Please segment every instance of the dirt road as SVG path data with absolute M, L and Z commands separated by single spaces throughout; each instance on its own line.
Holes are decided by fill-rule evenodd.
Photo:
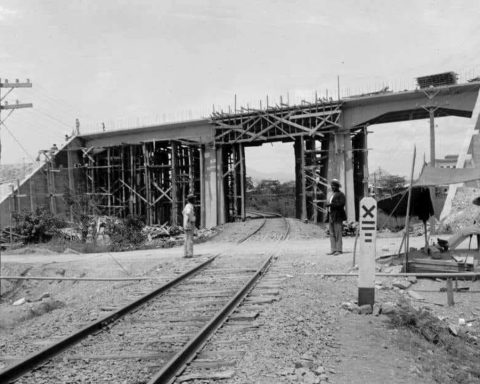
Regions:
M 286 278 L 280 294 L 281 299 L 267 308 L 259 320 L 261 325 L 249 342 L 248 351 L 240 364 L 235 369 L 235 375 L 226 383 L 289 383 L 294 382 L 369 383 L 426 383 L 441 382 L 422 354 L 412 349 L 418 347 L 406 341 L 404 332 L 391 327 L 386 316 L 369 316 L 353 313 L 342 308 L 342 303 L 356 301 L 357 293 L 356 278 L 322 277 L 317 274 L 328 272 L 346 272 L 351 270 L 354 238 L 344 238 L 344 255 L 328 257 L 329 240 L 320 228 L 289 219 L 291 228 L 289 239 L 280 242 L 277 236 L 261 236 L 255 241 L 248 241 L 238 245 L 234 242 L 251 227 L 244 224 L 229 224 L 217 239 L 195 246 L 195 257 L 206 257 L 220 253 L 235 258 L 256 255 L 262 257 L 273 252 L 278 256 L 275 266 Z M 120 305 L 127 290 L 145 290 L 151 286 L 151 282 L 90 282 L 23 281 L 13 286 L 0 308 L 2 313 L 0 327 L 0 369 L 22 357 L 39 349 L 100 316 L 104 308 Z M 154 272 L 159 276 L 181 271 L 189 260 L 182 258 L 183 249 L 177 248 L 117 253 L 87 254 L 3 255 L 3 274 L 10 275 L 22 273 L 47 276 L 105 277 L 149 276 Z M 471 293 L 457 294 L 458 307 L 450 309 L 440 303 L 446 297 L 437 291 L 441 283 L 434 286 L 419 281 L 416 289 L 430 299 L 416 304 L 427 305 L 452 322 L 457 322 L 460 311 L 478 307 L 480 314 L 480 295 Z M 390 254 L 398 251 L 401 238 L 379 236 L 377 244 L 377 255 Z M 57 308 L 38 315 L 32 312 L 42 295 L 63 304 Z M 377 302 L 395 301 L 403 293 L 396 289 L 382 289 L 376 291 Z M 410 245 L 417 248 L 423 245 L 423 236 L 411 238 Z M 29 302 L 20 306 L 12 306 L 12 302 L 24 296 Z M 228 231 L 233 233 L 230 242 Z

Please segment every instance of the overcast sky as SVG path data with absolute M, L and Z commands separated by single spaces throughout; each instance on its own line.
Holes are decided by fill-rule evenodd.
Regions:
M 142 0 L 129 1 L 115 0 L 2 0 L 0 7 L 0 78 L 5 79 L 31 79 L 34 88 L 17 90 L 8 97 L 9 101 L 33 102 L 35 108 L 18 110 L 11 115 L 1 133 L 3 147 L 1 163 L 9 163 L 29 159 L 24 150 L 33 158 L 38 150 L 63 141 L 64 134 L 71 131 L 76 117 L 80 118 L 82 131 L 99 129 L 103 121 L 107 129 L 208 116 L 214 103 L 218 108 L 228 108 L 237 93 L 239 104 L 258 105 L 258 99 L 277 100 L 288 93 L 290 100 L 311 99 L 316 91 L 322 94 L 336 92 L 336 76 L 340 76 L 342 95 L 378 89 L 387 84 L 397 90 L 413 87 L 416 76 L 451 70 L 458 72 L 463 79 L 480 75 L 479 1 L 399 1 L 371 0 L 367 1 L 275 0 L 262 1 Z M 428 121 L 374 127 L 369 139 L 371 169 L 380 166 L 394 173 L 405 174 L 409 172 L 414 138 L 418 143 L 420 158 L 425 151 L 428 160 Z M 249 151 L 249 167 L 273 174 L 293 169 L 293 153 L 289 145 L 277 148 L 271 147 Z M 459 118 L 438 119 L 437 153 L 439 157 L 459 151 L 467 121 Z

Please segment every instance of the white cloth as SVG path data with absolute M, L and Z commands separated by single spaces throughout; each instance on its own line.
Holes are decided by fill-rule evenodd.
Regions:
M 334 194 L 333 192 L 330 196 L 329 200 L 328 198 L 329 204 L 331 204 L 334 196 Z M 328 212 L 332 211 L 331 210 L 330 206 L 328 206 Z
M 196 220 L 195 216 L 194 207 L 191 203 L 187 203 L 182 212 L 183 216 L 183 226 L 185 230 L 193 230 L 195 226 L 195 222 Z

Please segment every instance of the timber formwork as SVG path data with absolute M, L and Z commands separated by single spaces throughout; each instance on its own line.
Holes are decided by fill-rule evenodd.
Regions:
M 221 148 L 223 164 L 222 168 L 223 186 L 225 193 L 226 218 L 230 221 L 243 216 L 245 201 L 245 168 L 244 155 L 245 147 L 278 141 L 294 143 L 296 187 L 296 218 L 316 222 L 324 220 L 326 211 L 325 207 L 328 184 L 328 179 L 335 175 L 336 171 L 329 168 L 330 153 L 336 142 L 336 137 L 341 131 L 342 102 L 319 100 L 315 103 L 303 103 L 297 106 L 283 105 L 268 107 L 264 110 L 242 109 L 233 113 L 214 112 L 210 118 L 216 129 L 215 144 Z
M 86 193 L 91 201 L 90 207 L 96 211 L 89 212 L 124 217 L 131 215 L 142 217 L 148 225 L 169 223 L 173 225 L 182 225 L 182 210 L 188 194 L 194 194 L 196 202 L 197 217 L 200 217 L 200 212 L 201 156 L 202 152 L 199 146 L 172 140 L 157 142 L 146 142 L 135 145 L 125 145 L 103 148 L 82 148 L 86 182 Z

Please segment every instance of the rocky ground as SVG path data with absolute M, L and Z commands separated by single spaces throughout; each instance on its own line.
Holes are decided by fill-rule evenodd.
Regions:
M 341 383 L 416 383 L 480 382 L 471 375 L 448 376 L 447 371 L 456 373 L 468 370 L 468 362 L 459 363 L 448 354 L 445 348 L 430 343 L 409 328 L 393 327 L 388 316 L 359 314 L 356 307 L 357 287 L 355 278 L 323 276 L 329 272 L 348 272 L 352 270 L 354 238 L 344 238 L 344 255 L 328 257 L 329 241 L 322 228 L 290 219 L 290 237 L 281 243 L 276 236 L 264 237 L 237 245 L 237 241 L 259 224 L 259 220 L 225 225 L 214 240 L 195 246 L 196 257 L 192 260 L 182 259 L 182 248 L 103 254 L 63 254 L 3 255 L 3 274 L 15 274 L 98 277 L 156 276 L 160 280 L 169 278 L 207 256 L 222 253 L 235 259 L 255 255 L 262 258 L 275 251 L 277 259 L 272 271 L 283 277 L 279 300 L 267 306 L 258 319 L 260 326 L 254 333 L 247 334 L 248 348 L 243 358 L 234 369 L 235 373 L 226 383 L 318 383 L 322 382 Z M 61 282 L 35 281 L 22 282 L 9 287 L 9 292 L 1 305 L 0 342 L 0 368 L 17 358 L 37 350 L 100 316 L 107 309 L 122 304 L 125 296 L 151 289 L 159 280 L 136 282 Z M 459 332 L 473 338 L 480 334 L 480 284 L 476 282 L 459 282 L 459 287 L 469 287 L 468 291 L 455 293 L 455 307 L 446 306 L 446 294 L 439 291 L 446 283 L 433 280 L 419 280 L 412 283 L 403 278 L 384 277 L 376 279 L 376 301 L 386 307 L 404 297 L 416 308 L 426 307 L 447 326 L 454 325 Z M 391 234 L 378 237 L 377 256 L 397 253 L 401 239 Z M 421 247 L 424 239 L 421 235 L 410 240 L 411 247 Z M 26 298 L 26 304 L 14 306 L 12 302 Z M 385 271 L 388 266 L 378 265 Z

